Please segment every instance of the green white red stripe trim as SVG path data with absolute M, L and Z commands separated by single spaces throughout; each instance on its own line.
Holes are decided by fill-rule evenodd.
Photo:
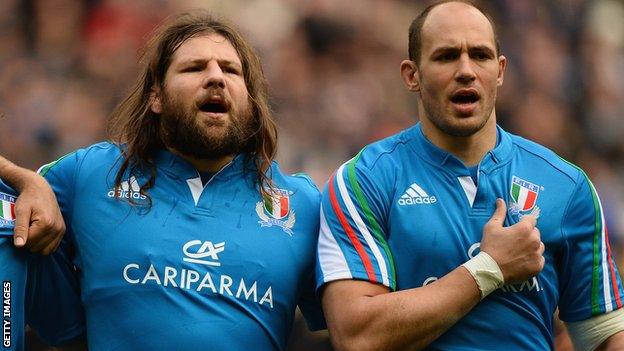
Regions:
M 338 174 L 337 181 L 341 196 L 349 213 L 349 214 L 356 225 L 360 233 L 364 238 L 367 245 L 373 253 L 376 261 L 377 261 L 382 279 L 382 285 L 390 286 L 388 275 L 388 271 L 385 260 L 379 248 L 363 220 L 362 219 L 351 198 L 348 193 L 345 183 L 343 174 L 345 166 L 344 163 L 337 171 Z
M 592 314 L 596 315 L 609 312 L 622 307 L 622 302 L 620 296 L 618 285 L 618 279 L 611 252 L 608 236 L 608 232 L 603 214 L 603 210 L 599 196 L 593 184 L 585 172 L 577 166 L 562 158 L 561 159 L 579 171 L 589 185 L 593 202 L 595 223 L 594 221 L 593 260 L 591 298 Z M 601 293 L 601 289 L 604 303 L 600 303 Z M 599 285 L 602 277 L 602 287 Z M 612 291 L 614 299 L 610 296 Z
M 339 180 L 342 176 L 342 170 L 344 167 L 344 163 L 335 174 L 331 178 L 329 181 L 329 185 L 330 201 L 333 209 L 348 237 L 353 245 L 361 260 L 366 272 L 369 281 L 376 283 L 377 281 L 375 273 L 369 256 L 342 210 L 339 203 L 335 190 L 334 181 L 337 176 Z
M 328 200 L 331 209 L 326 207 L 327 213 L 322 206 L 318 255 L 324 282 L 339 279 L 353 279 L 354 275 L 359 274 L 356 279 L 365 279 L 371 282 L 383 284 L 393 290 L 396 289 L 395 273 L 391 254 L 382 230 L 374 216 L 356 177 L 355 165 L 360 155 L 342 165 L 338 169 L 328 182 Z M 325 214 L 332 219 L 331 227 L 328 223 Z
M 323 281 L 327 282 L 344 279 L 351 279 L 353 278 L 346 259 L 336 239 L 329 228 L 326 218 L 323 205 L 321 205 L 320 216 L 320 233 L 318 243 L 318 257 L 321 268 L 323 272 Z
M 594 254 L 594 267 L 592 281 L 592 312 L 595 314 L 603 313 L 600 308 L 599 297 L 599 290 L 600 270 L 602 274 L 602 290 L 604 301 L 604 312 L 607 313 L 612 311 L 617 308 L 622 308 L 622 303 L 619 294 L 618 287 L 618 283 L 612 258 L 607 229 L 603 214 L 603 210 L 600 199 L 594 186 L 586 176 L 587 181 L 590 186 L 594 203 L 595 215 Z M 614 301 L 611 296 L 611 291 L 613 291 Z

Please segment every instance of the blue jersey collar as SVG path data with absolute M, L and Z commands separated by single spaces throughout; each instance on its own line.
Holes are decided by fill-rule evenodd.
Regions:
M 469 176 L 470 172 L 463 162 L 453 155 L 431 143 L 422 132 L 421 123 L 419 122 L 408 131 L 415 143 L 412 143 L 414 150 L 424 159 L 431 163 L 448 169 L 460 176 Z M 510 135 L 497 125 L 498 143 L 496 147 L 485 154 L 479 165 L 479 169 L 485 172 L 488 172 L 509 159 L 512 151 L 512 141 Z
M 158 168 L 173 177 L 185 180 L 199 177 L 199 174 L 192 164 L 181 157 L 164 149 L 160 149 L 156 154 L 155 160 Z M 245 156 L 244 154 L 238 154 L 232 161 L 215 174 L 215 179 L 220 179 L 228 178 L 241 172 L 244 170 Z

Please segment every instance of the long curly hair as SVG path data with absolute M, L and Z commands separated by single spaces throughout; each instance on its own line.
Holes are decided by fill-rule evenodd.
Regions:
M 115 188 L 120 189 L 124 174 L 149 176 L 147 181 L 140 185 L 140 193 L 149 197 L 146 191 L 154 185 L 156 178 L 156 166 L 154 158 L 157 151 L 165 147 L 162 133 L 161 120 L 150 108 L 152 89 L 163 87 L 166 73 L 175 52 L 186 40 L 198 35 L 215 33 L 224 37 L 233 45 L 242 63 L 243 76 L 248 92 L 252 115 L 258 127 L 251 139 L 252 150 L 246 150 L 246 169 L 254 169 L 257 173 L 256 179 L 262 196 L 270 195 L 273 188 L 270 172 L 271 164 L 275 157 L 277 142 L 277 127 L 269 107 L 267 83 L 258 56 L 237 30 L 223 21 L 202 10 L 198 10 L 179 15 L 157 28 L 145 48 L 140 60 L 141 72 L 128 95 L 114 110 L 109 120 L 108 129 L 109 136 L 112 142 L 121 146 L 122 154 L 122 163 L 115 177 Z

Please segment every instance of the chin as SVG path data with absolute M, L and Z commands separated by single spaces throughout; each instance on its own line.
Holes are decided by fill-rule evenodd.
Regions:
M 443 123 L 437 124 L 437 127 L 445 133 L 452 136 L 459 137 L 467 137 L 471 136 L 475 134 L 484 128 L 487 123 L 488 118 L 481 118 L 472 116 L 474 117 L 459 117 L 455 118 L 451 121 L 447 121 L 447 123 Z

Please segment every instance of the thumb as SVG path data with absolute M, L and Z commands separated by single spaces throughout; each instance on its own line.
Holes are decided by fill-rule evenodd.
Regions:
M 506 207 L 505 201 L 500 198 L 499 197 L 496 201 L 496 208 L 493 214 L 490 219 L 486 225 L 488 226 L 497 227 L 502 227 L 506 217 L 507 208 Z
M 21 247 L 25 245 L 28 238 L 28 231 L 30 223 L 31 212 L 29 208 L 25 208 L 21 206 L 15 209 L 15 213 L 16 217 L 14 231 L 14 245 L 17 247 Z

